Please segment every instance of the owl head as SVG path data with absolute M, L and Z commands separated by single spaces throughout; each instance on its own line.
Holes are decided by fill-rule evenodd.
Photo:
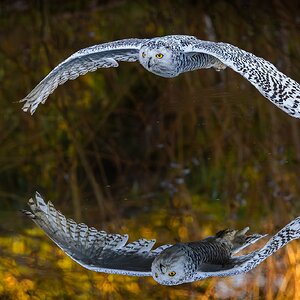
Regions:
M 180 52 L 175 45 L 159 40 L 153 39 L 142 46 L 139 52 L 139 60 L 142 66 L 147 70 L 159 76 L 169 78 L 177 76 L 180 72 L 179 64 L 180 58 Z
M 189 267 L 192 262 L 187 254 L 186 247 L 182 244 L 177 244 L 170 247 L 161 252 L 153 261 L 151 269 L 153 278 L 159 283 L 165 285 L 175 285 L 183 283 L 188 281 L 187 278 L 187 271 L 189 270 L 192 272 Z

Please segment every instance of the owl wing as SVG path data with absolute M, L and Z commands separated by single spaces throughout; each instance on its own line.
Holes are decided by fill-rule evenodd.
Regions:
M 85 268 L 98 272 L 136 276 L 151 276 L 151 266 L 152 262 L 156 256 L 170 245 L 164 245 L 152 250 L 155 240 L 140 239 L 131 243 L 127 243 L 128 239 L 128 235 L 110 234 L 103 231 L 99 231 L 82 223 L 78 224 L 71 219 L 67 219 L 62 213 L 55 209 L 51 202 L 45 203 L 39 193 L 36 193 L 35 199 L 30 199 L 28 203 L 31 211 L 22 210 L 28 216 L 71 258 Z
M 293 117 L 300 118 L 300 85 L 295 81 L 279 71 L 274 65 L 264 59 L 254 55 L 230 44 L 221 42 L 212 42 L 199 40 L 195 43 L 191 43 L 183 49 L 186 55 L 193 55 L 196 53 L 204 53 L 215 57 L 224 64 L 240 74 L 248 80 L 251 84 L 255 86 L 262 95 L 268 99 L 278 107 Z
M 143 39 L 125 39 L 97 45 L 82 49 L 72 55 L 57 66 L 23 99 L 19 102 L 25 102 L 23 106 L 23 111 L 29 111 L 32 115 L 40 103 L 44 103 L 48 97 L 58 86 L 63 84 L 68 80 L 76 79 L 78 76 L 86 74 L 88 72 L 92 72 L 99 68 L 103 68 L 118 67 L 118 61 L 122 61 L 133 62 L 138 60 L 140 45 L 147 40 Z
M 224 265 L 211 265 L 207 264 L 202 267 L 194 276 L 192 281 L 194 281 L 216 276 L 231 276 L 236 275 L 247 272 L 251 270 L 261 263 L 267 258 L 291 241 L 300 238 L 300 217 L 298 217 L 292 221 L 288 224 L 276 234 L 260 249 L 246 255 L 241 256 L 233 257 L 229 263 Z

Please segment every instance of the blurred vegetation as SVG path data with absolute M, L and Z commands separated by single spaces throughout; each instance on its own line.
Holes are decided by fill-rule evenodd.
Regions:
M 213 279 L 177 287 L 164 287 L 156 285 L 152 279 L 123 277 L 90 272 L 73 263 L 36 228 L 16 211 L 26 206 L 26 201 L 37 190 L 66 214 L 89 225 L 115 232 L 128 232 L 132 239 L 142 237 L 157 238 L 159 243 L 194 240 L 202 238 L 226 227 L 242 228 L 248 225 L 255 231 L 272 233 L 300 213 L 299 191 L 300 157 L 299 121 L 290 117 L 275 107 L 244 79 L 229 69 L 219 73 L 212 70 L 201 70 L 181 75 L 173 79 L 164 79 L 149 73 L 136 63 L 121 63 L 119 68 L 100 70 L 64 84 L 51 95 L 45 105 L 39 107 L 34 116 L 24 113 L 16 101 L 23 98 L 53 67 L 78 49 L 103 42 L 130 37 L 151 37 L 170 34 L 189 34 L 203 39 L 229 42 L 273 62 L 280 70 L 300 82 L 299 4 L 295 2 L 217 1 L 48 1 L 2 0 L 0 4 L 0 91 L 1 107 L 0 130 L 0 297 L 6 299 L 75 299 L 98 298 L 111 299 L 134 298 L 153 299 L 204 298 L 240 298 L 292 299 L 300 296 L 297 284 L 300 279 L 299 266 L 300 256 L 296 241 L 270 259 L 261 267 L 241 278 Z

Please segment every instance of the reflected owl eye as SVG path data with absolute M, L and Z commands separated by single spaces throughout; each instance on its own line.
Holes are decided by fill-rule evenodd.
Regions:
M 164 55 L 161 53 L 159 53 L 155 55 L 155 57 L 160 59 L 163 58 Z
M 144 52 L 142 52 L 142 57 L 145 58 L 146 57 L 146 53 Z
M 174 271 L 172 271 L 167 274 L 172 277 L 176 275 L 176 272 Z

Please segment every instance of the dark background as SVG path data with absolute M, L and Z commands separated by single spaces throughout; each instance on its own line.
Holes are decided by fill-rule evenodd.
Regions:
M 251 274 L 239 285 L 234 286 L 231 279 L 214 279 L 175 288 L 155 286 L 151 279 L 138 279 L 119 276 L 96 274 L 84 270 L 70 261 L 17 210 L 26 207 L 27 200 L 37 190 L 68 216 L 93 226 L 114 232 L 128 232 L 132 239 L 142 237 L 159 239 L 157 244 L 200 239 L 226 227 L 251 227 L 253 231 L 272 233 L 299 214 L 300 141 L 299 137 L 300 121 L 289 116 L 270 103 L 248 82 L 230 69 L 218 73 L 213 70 L 201 70 L 181 75 L 173 79 L 166 79 L 147 72 L 137 63 L 121 63 L 118 69 L 103 69 L 66 83 L 55 91 L 33 116 L 23 112 L 18 102 L 55 66 L 78 49 L 103 42 L 132 37 L 144 38 L 172 34 L 196 35 L 199 39 L 228 42 L 271 61 L 284 73 L 300 83 L 300 5 L 293 1 L 135 1 L 1 1 L 0 20 L 0 219 L 0 276 L 0 295 L 13 299 L 22 295 L 33 297 L 73 298 L 77 295 L 115 299 L 132 297 L 175 298 L 182 296 L 197 297 L 236 297 L 243 292 L 248 297 L 291 297 L 297 293 L 294 283 L 298 280 L 295 261 L 300 258 L 296 248 L 288 247 L 282 252 L 280 263 L 270 258 L 264 272 L 259 268 L 251 273 L 263 274 L 263 284 Z M 225 284 L 231 293 L 227 295 Z

